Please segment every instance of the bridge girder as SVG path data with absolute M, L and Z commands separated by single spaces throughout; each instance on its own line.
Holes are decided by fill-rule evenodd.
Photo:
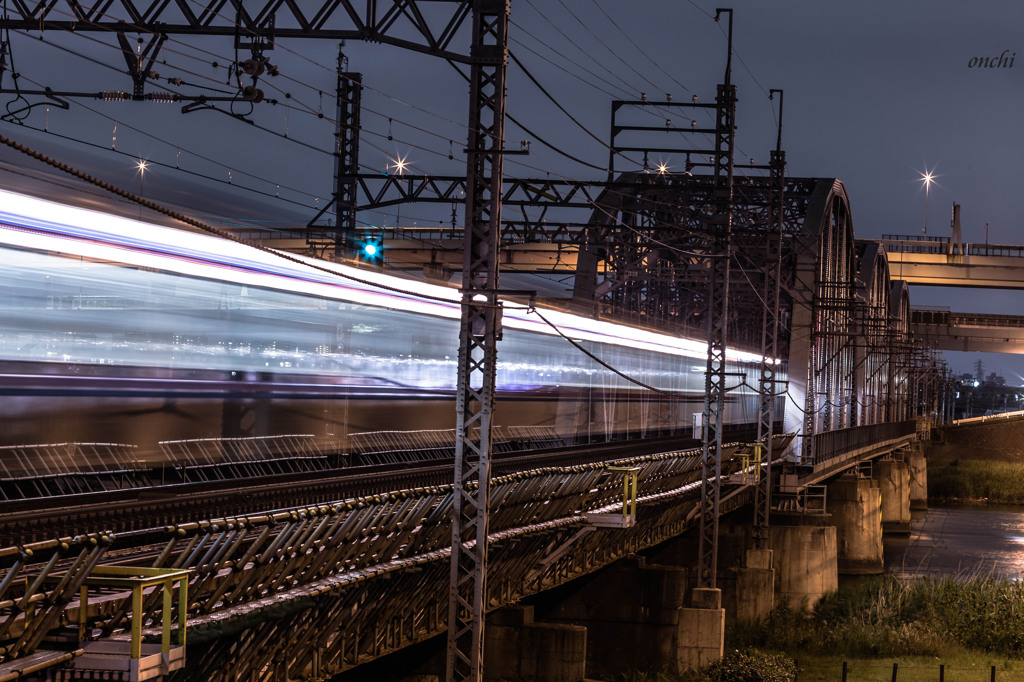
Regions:
M 961 252 L 955 252 L 947 241 L 935 241 L 923 242 L 907 239 L 886 238 L 880 241 L 886 248 L 891 268 L 895 276 L 912 284 L 935 286 L 1015 289 L 1024 288 L 1024 248 L 1018 246 L 998 245 L 964 244 Z
M 72 0 L 36 3 L 16 1 L 8 5 L 6 18 L 0 19 L 0 28 L 37 32 L 53 31 L 122 33 L 135 32 L 157 35 L 192 35 L 232 37 L 242 41 L 261 40 L 266 50 L 279 38 L 309 38 L 364 41 L 387 44 L 463 63 L 471 62 L 470 54 L 452 49 L 453 40 L 465 30 L 473 3 L 469 0 L 330 0 L 315 4 L 269 0 L 264 3 L 240 1 L 228 4 L 220 0 L 203 0 L 199 3 L 121 0 L 88 5 Z
M 926 341 L 930 347 L 945 351 L 968 351 L 1024 354 L 1024 316 L 996 315 L 951 312 L 947 310 L 925 309 L 913 309 L 911 313 L 910 323 L 912 332 Z

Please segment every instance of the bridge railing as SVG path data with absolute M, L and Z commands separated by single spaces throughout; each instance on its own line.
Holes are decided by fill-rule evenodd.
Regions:
M 913 235 L 883 234 L 882 241 L 887 252 L 938 254 L 946 254 L 950 238 L 938 236 Z
M 913 235 L 883 234 L 881 241 L 888 252 L 928 254 L 951 254 L 950 238 L 942 236 Z M 1024 258 L 1024 246 L 1018 245 L 975 243 L 962 243 L 960 255 L 968 255 Z
M 979 424 L 994 420 L 1007 419 L 1017 417 L 1024 416 L 1024 411 L 1011 411 L 1001 413 L 961 419 L 952 421 L 953 426 L 972 424 Z
M 906 436 L 914 435 L 917 425 L 916 419 L 898 422 L 891 422 L 853 427 L 825 432 L 811 435 L 813 465 L 825 463 L 879 443 Z

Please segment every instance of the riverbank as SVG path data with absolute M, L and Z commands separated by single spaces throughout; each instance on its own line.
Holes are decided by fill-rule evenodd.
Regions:
M 1024 462 L 1004 461 L 946 456 L 928 457 L 928 492 L 930 503 L 965 503 L 1019 505 L 1024 504 Z
M 1006 578 L 976 576 L 967 578 L 949 577 L 901 581 L 889 575 L 846 583 L 835 593 L 825 596 L 812 611 L 778 607 L 764 622 L 731 628 L 727 635 L 728 649 L 755 647 L 788 652 L 844 658 L 865 658 L 907 656 L 945 657 L 969 653 L 983 653 L 1014 659 L 1024 657 L 1024 583 Z
M 1004 577 L 924 577 L 908 582 L 884 576 L 844 583 L 836 593 L 827 596 L 812 610 L 776 609 L 766 621 L 754 625 L 730 627 L 726 635 L 727 650 L 755 648 L 780 652 L 799 662 L 799 680 L 841 680 L 844 661 L 847 665 L 847 681 L 891 679 L 895 662 L 898 680 L 939 680 L 940 665 L 952 680 L 989 680 L 994 665 L 997 680 L 1018 680 L 1024 678 L 1024 584 Z
M 906 582 L 888 575 L 845 582 L 836 593 L 825 596 L 813 610 L 777 607 L 767 619 L 757 624 L 730 626 L 726 632 L 727 660 L 730 652 L 768 651 L 759 658 L 766 662 L 760 676 L 738 674 L 754 668 L 750 658 L 732 656 L 730 674 L 709 677 L 641 675 L 623 677 L 624 682 L 690 682 L 703 679 L 715 682 L 728 679 L 771 680 L 841 680 L 845 661 L 848 682 L 887 679 L 904 681 L 940 679 L 940 666 L 947 679 L 989 681 L 995 666 L 996 680 L 1024 680 L 1024 583 L 1004 577 L 925 577 Z M 785 673 L 785 663 L 795 661 L 800 670 L 798 677 Z

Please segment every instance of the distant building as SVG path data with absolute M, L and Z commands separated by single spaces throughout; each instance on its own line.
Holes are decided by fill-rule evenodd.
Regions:
M 982 386 L 1005 386 L 1005 380 L 1003 377 L 992 372 L 982 381 Z

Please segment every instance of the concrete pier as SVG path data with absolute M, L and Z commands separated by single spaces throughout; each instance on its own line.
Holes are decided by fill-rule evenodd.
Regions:
M 545 613 L 544 621 L 584 626 L 587 631 L 587 675 L 596 679 L 610 679 L 628 671 L 675 672 L 687 669 L 695 658 L 710 661 L 708 651 L 716 647 L 720 658 L 724 632 L 724 613 L 719 601 L 712 614 L 683 614 L 687 580 L 687 569 L 673 566 L 648 565 L 643 558 L 620 561 L 585 581 L 579 590 Z
M 847 473 L 828 486 L 828 508 L 836 528 L 838 573 L 846 575 L 879 574 L 883 572 L 883 557 L 881 501 L 881 491 L 877 480 Z
M 587 629 L 583 627 L 566 624 L 535 622 L 533 606 L 511 606 L 499 610 L 487 616 L 484 650 L 484 678 L 486 682 L 583 682 L 586 676 Z
M 719 581 L 722 592 L 722 600 L 727 619 L 742 623 L 753 623 L 767 617 L 774 607 L 775 570 L 773 564 L 773 554 L 771 549 L 747 549 L 741 565 L 725 568 Z
M 772 550 L 777 573 L 776 588 L 776 602 L 785 602 L 796 609 L 802 606 L 813 607 L 822 596 L 838 589 L 837 551 L 836 528 L 831 523 L 831 516 L 827 514 L 779 514 L 773 517 L 769 533 L 769 544 Z
M 922 450 L 915 449 L 907 452 L 905 459 L 909 470 L 909 494 L 911 510 L 923 510 L 928 508 L 927 475 L 927 461 Z
M 910 473 L 908 465 L 903 461 L 895 459 L 883 459 L 875 462 L 873 466 L 873 477 L 879 484 L 881 495 L 881 515 L 883 532 L 895 534 L 910 534 Z
M 692 591 L 691 606 L 681 610 L 679 621 L 677 671 L 692 671 L 701 669 L 721 659 L 724 652 L 725 610 L 721 606 L 722 592 L 717 588 L 697 588 Z
M 767 617 L 775 605 L 775 571 L 771 549 L 752 549 L 754 538 L 752 519 L 741 516 L 724 518 L 720 523 L 717 586 L 722 592 L 721 605 L 724 609 L 727 622 L 751 623 Z M 694 577 L 698 558 L 698 545 L 696 537 L 684 536 L 665 543 L 653 556 L 652 563 L 682 566 L 689 570 L 691 577 L 690 586 L 695 587 Z

